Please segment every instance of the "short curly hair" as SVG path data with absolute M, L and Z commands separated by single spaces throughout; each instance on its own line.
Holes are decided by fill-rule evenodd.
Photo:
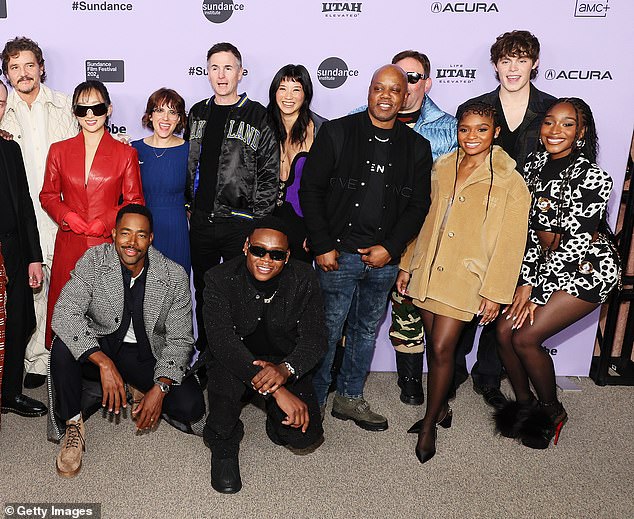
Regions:
M 491 46 L 490 53 L 491 62 L 496 65 L 501 58 L 508 57 L 527 57 L 531 59 L 534 65 L 539 58 L 540 50 L 540 44 L 538 38 L 528 31 L 522 30 L 515 30 L 503 34 L 497 37 L 496 42 Z M 531 80 L 536 78 L 538 71 L 537 67 L 531 71 Z M 496 71 L 496 79 L 500 79 Z

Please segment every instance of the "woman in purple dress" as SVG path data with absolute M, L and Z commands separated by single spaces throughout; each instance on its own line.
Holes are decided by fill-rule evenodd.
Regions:
M 172 89 L 162 88 L 150 95 L 142 121 L 143 126 L 153 131 L 153 134 L 143 139 L 132 142 L 132 146 L 138 151 L 143 189 L 146 205 L 152 212 L 154 220 L 154 237 L 153 246 L 169 258 L 182 265 L 189 275 L 191 266 L 187 217 L 184 205 L 189 143 L 174 134 L 182 132 L 186 124 L 185 102 L 179 94 Z
M 269 104 L 267 108 L 272 126 L 280 145 L 280 187 L 274 215 L 285 221 L 288 229 L 291 254 L 293 258 L 312 263 L 312 256 L 308 253 L 306 241 L 307 236 L 298 194 L 303 166 L 316 134 L 325 119 L 310 110 L 313 93 L 313 86 L 308 70 L 302 65 L 289 64 L 281 68 L 272 80 L 269 91 Z

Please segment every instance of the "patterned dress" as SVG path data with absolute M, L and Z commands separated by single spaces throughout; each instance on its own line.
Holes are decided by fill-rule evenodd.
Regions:
M 520 285 L 532 284 L 531 302 L 542 305 L 546 304 L 553 292 L 561 290 L 590 303 L 603 303 L 618 283 L 620 276 L 618 253 L 609 237 L 599 231 L 601 223 L 604 219 L 613 182 L 609 175 L 581 154 L 571 161 L 569 156 L 552 161 L 547 151 L 530 154 L 524 169 L 525 179 L 532 195 L 528 238 L 520 278 Z M 536 231 L 547 231 L 562 234 L 558 247 L 550 251 L 541 246 Z

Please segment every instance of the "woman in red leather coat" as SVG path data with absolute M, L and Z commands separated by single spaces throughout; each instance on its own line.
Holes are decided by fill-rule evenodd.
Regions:
M 102 82 L 91 80 L 77 86 L 73 95 L 73 110 L 81 128 L 77 136 L 51 145 L 48 155 L 43 187 L 40 196 L 42 207 L 59 226 L 55 243 L 48 300 L 46 342 L 48 349 L 52 343 L 52 332 L 50 326 L 54 306 L 77 261 L 89 247 L 112 241 L 111 234 L 119 208 L 130 203 L 144 204 L 137 153 L 135 149 L 112 138 L 105 127 L 112 110 L 109 94 Z

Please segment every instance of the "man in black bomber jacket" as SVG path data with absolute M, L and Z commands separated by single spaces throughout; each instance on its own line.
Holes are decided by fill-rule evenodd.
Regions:
M 270 214 L 275 206 L 279 181 L 279 147 L 267 120 L 266 109 L 260 104 L 249 99 L 246 94 L 237 95 L 238 84 L 243 75 L 242 58 L 237 48 L 230 43 L 217 43 L 207 53 L 208 78 L 215 95 L 194 105 L 190 110 L 186 137 L 189 142 L 188 176 L 186 188 L 186 202 L 190 213 L 190 243 L 196 302 L 196 315 L 198 326 L 197 348 L 203 352 L 207 343 L 202 317 L 204 276 L 208 269 L 241 253 L 244 241 L 250 229 L 252 220 Z

